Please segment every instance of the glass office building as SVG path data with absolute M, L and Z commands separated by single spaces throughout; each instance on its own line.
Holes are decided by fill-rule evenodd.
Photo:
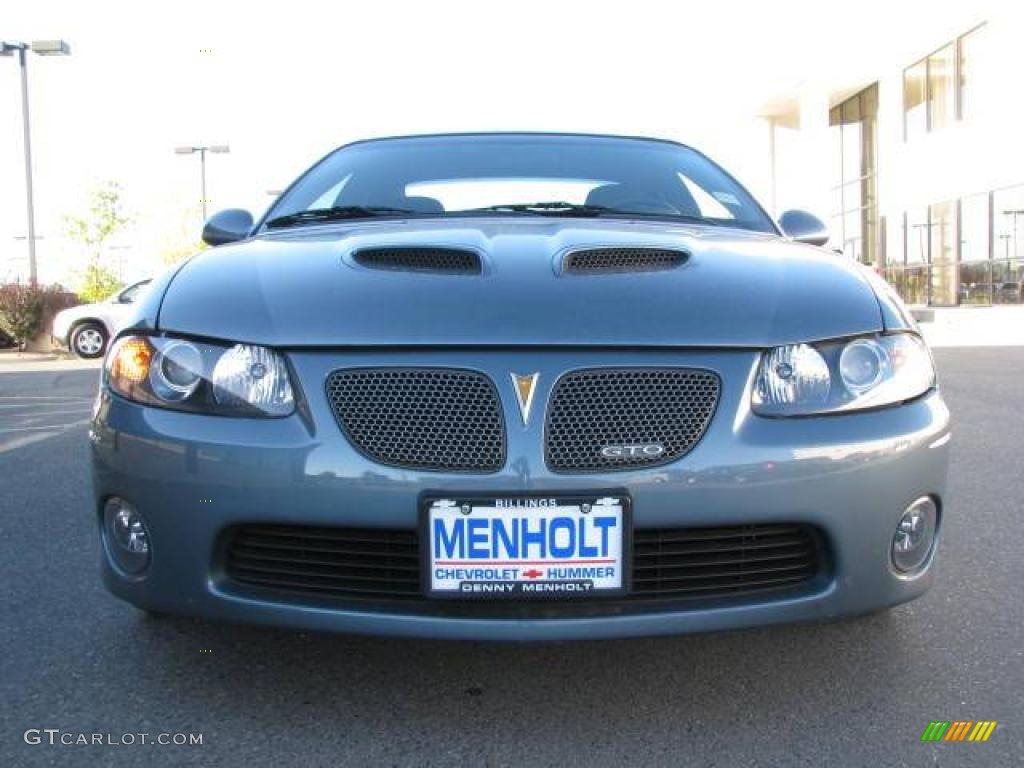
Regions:
M 779 208 L 813 206 L 827 184 L 827 202 L 815 210 L 827 216 L 832 236 L 830 247 L 879 271 L 910 305 L 946 306 L 1024 304 L 1024 152 L 1018 151 L 1019 128 L 1024 122 L 1024 101 L 1013 95 L 1011 72 L 1024 67 L 1016 24 L 999 20 L 964 22 L 961 34 L 936 39 L 932 50 L 859 51 L 862 86 L 802 86 L 773 100 L 761 115 L 770 121 L 773 202 L 778 172 L 793 175 L 793 166 L 812 181 L 799 200 L 787 200 Z M 878 61 L 899 62 L 900 66 L 877 72 Z M 945 20 L 943 28 L 955 29 L 961 22 Z M 820 94 L 800 91 L 806 87 L 822 87 Z M 777 146 L 787 147 L 787 156 L 776 157 Z M 827 169 L 822 179 L 815 175 L 820 166 Z

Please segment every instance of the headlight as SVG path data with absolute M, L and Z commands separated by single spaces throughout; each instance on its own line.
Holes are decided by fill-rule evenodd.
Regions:
M 813 345 L 800 344 L 776 348 L 764 354 L 759 367 L 753 394 L 753 411 L 759 414 L 770 416 L 797 416 L 826 414 L 890 405 L 916 398 L 935 386 L 935 375 L 931 356 L 922 340 L 911 332 L 854 339 L 847 342 L 832 342 Z
M 762 374 L 759 378 L 759 393 L 765 401 L 781 406 L 794 406 L 806 408 L 825 406 L 831 387 L 830 372 L 826 362 L 819 352 L 809 345 L 802 344 L 777 348 L 769 352 L 762 360 Z
M 164 337 L 128 336 L 117 340 L 108 354 L 104 368 L 104 381 L 111 390 L 128 399 L 150 405 L 188 411 L 223 415 L 276 417 L 289 415 L 294 410 L 295 398 L 284 358 L 271 349 L 252 345 L 225 346 Z
M 170 402 L 181 402 L 192 396 L 203 381 L 204 363 L 202 354 L 198 347 L 189 342 L 176 340 L 161 347 L 155 355 L 149 375 L 149 383 L 154 393 L 164 400 Z
M 212 380 L 214 400 L 225 407 L 253 406 L 267 413 L 282 415 L 289 413 L 293 406 L 293 397 L 286 367 L 283 359 L 273 351 L 266 348 L 249 345 L 236 345 L 222 354 L 214 367 Z

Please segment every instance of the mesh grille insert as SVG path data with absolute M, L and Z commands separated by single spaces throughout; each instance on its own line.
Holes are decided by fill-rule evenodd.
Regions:
M 647 271 L 671 269 L 681 265 L 687 260 L 688 256 L 685 252 L 676 250 L 655 248 L 600 248 L 569 252 L 564 259 L 564 272 L 582 274 Z
M 504 417 L 497 392 L 491 380 L 478 372 L 456 369 L 382 368 L 338 370 L 327 378 L 327 395 L 339 425 L 358 449 L 377 462 L 398 467 L 436 471 L 491 472 L 499 470 L 505 462 Z
M 481 264 L 478 254 L 472 251 L 452 248 L 414 247 L 377 248 L 359 250 L 353 256 L 354 260 L 362 266 L 373 269 L 460 274 L 480 274 Z
M 545 451 L 548 467 L 557 472 L 622 470 L 665 463 L 678 459 L 693 448 L 706 431 L 718 402 L 721 380 L 710 371 L 687 369 L 587 369 L 566 374 L 556 383 L 547 412 Z M 617 456 L 608 456 L 603 451 L 607 448 L 624 448 Z M 660 446 L 661 450 L 637 451 L 638 447 Z

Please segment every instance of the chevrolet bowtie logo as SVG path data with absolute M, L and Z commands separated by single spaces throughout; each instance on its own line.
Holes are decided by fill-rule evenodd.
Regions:
M 531 410 L 537 382 L 539 378 L 539 373 L 535 373 L 527 375 L 523 375 L 510 373 L 524 426 L 528 425 Z

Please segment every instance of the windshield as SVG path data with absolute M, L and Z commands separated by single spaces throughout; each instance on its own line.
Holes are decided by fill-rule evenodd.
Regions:
M 335 218 L 359 218 L 377 216 L 434 216 L 506 213 L 522 215 L 622 216 L 678 219 L 775 233 L 774 224 L 744 188 L 706 157 L 684 146 L 652 140 L 552 135 L 464 135 L 388 139 L 354 144 L 337 150 L 308 171 L 271 209 L 265 219 L 265 227 L 292 226 Z
M 142 292 L 148 285 L 150 281 L 146 280 L 138 283 L 127 288 L 120 293 L 117 300 L 121 303 L 134 303 L 139 297 Z

